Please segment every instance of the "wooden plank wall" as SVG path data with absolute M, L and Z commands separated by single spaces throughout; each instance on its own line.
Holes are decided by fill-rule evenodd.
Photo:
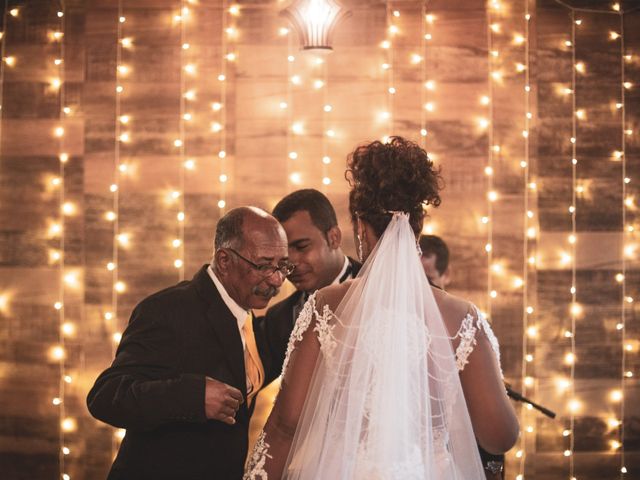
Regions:
M 62 89 L 51 88 L 62 43 L 50 37 L 62 24 L 55 1 L 8 2 L 19 14 L 4 13 L 3 55 L 16 61 L 3 69 L 0 177 L 0 470 L 6 479 L 58 478 L 61 446 L 60 407 L 52 404 L 64 385 L 64 415 L 75 419 L 76 428 L 64 434 L 64 470 L 73 478 L 104 478 L 118 442 L 114 430 L 89 417 L 84 398 L 97 374 L 112 361 L 115 333 L 124 329 L 133 305 L 150 293 L 190 276 L 210 258 L 213 232 L 221 211 L 247 203 L 270 209 L 284 194 L 302 186 L 325 190 L 338 210 L 348 253 L 354 254 L 346 205 L 345 157 L 357 144 L 397 133 L 422 143 L 442 168 L 446 186 L 441 207 L 431 211 L 427 228 L 446 239 L 452 251 L 453 292 L 469 298 L 489 313 L 501 343 L 504 374 L 513 386 L 559 414 L 554 422 L 533 411 L 522 411 L 523 427 L 532 427 L 509 455 L 507 476 L 539 480 L 620 478 L 621 452 L 610 445 L 621 436 L 607 421 L 620 416 L 620 402 L 611 401 L 610 392 L 620 387 L 622 368 L 622 284 L 616 281 L 623 245 L 634 245 L 635 233 L 622 234 L 622 163 L 612 152 L 621 150 L 620 41 L 610 39 L 610 31 L 620 32 L 620 16 L 611 12 L 611 2 L 583 0 L 570 5 L 608 13 L 575 13 L 584 22 L 576 32 L 576 57 L 587 69 L 576 77 L 576 108 L 585 110 L 585 119 L 577 122 L 576 268 L 576 300 L 583 308 L 575 323 L 575 395 L 581 403 L 574 417 L 572 456 L 568 457 L 571 389 L 558 389 L 559 379 L 570 379 L 571 369 L 562 361 L 572 345 L 564 332 L 571 329 L 571 262 L 562 263 L 562 251 L 571 252 L 572 154 L 572 98 L 561 92 L 572 85 L 571 10 L 552 0 L 529 1 L 530 153 L 525 152 L 525 75 L 515 64 L 525 62 L 525 47 L 513 37 L 525 34 L 525 1 L 486 2 L 479 0 L 385 1 L 344 0 L 353 13 L 336 29 L 333 54 L 318 56 L 300 52 L 295 34 L 282 35 L 284 1 L 239 1 L 240 15 L 231 15 L 218 0 L 183 1 L 190 10 L 179 23 L 179 0 L 124 0 L 120 37 L 132 39 L 132 48 L 118 48 L 118 4 L 117 0 L 64 1 L 64 72 Z M 640 96 L 640 11 L 625 14 L 626 78 L 635 85 L 626 91 L 626 144 L 627 194 L 636 200 L 626 210 L 626 225 L 637 228 Z M 624 446 L 629 479 L 639 472 L 637 302 L 625 304 L 626 369 L 635 376 L 625 379 Z M 62 171 L 64 198 L 75 206 L 75 213 L 64 216 L 64 269 L 52 256 L 63 238 L 49 227 L 60 218 L 60 190 L 51 181 L 61 173 L 59 153 L 70 156 Z M 113 258 L 115 224 L 104 217 L 117 206 L 118 233 L 128 234 L 129 244 L 118 246 L 117 277 L 127 288 L 114 295 L 114 274 L 105 267 Z M 66 383 L 50 349 L 60 343 L 61 322 L 73 322 L 76 331 L 64 337 Z M 626 261 L 626 296 L 639 297 L 638 260 L 633 251 Z M 116 86 L 120 84 L 119 113 L 130 118 L 118 128 L 130 141 L 116 142 Z M 255 429 L 268 412 L 269 395 L 262 395 Z M 488 189 L 498 192 L 487 224 L 480 220 L 489 213 Z M 116 77 L 117 53 L 128 70 Z M 488 22 L 500 23 L 500 32 L 488 35 Z M 192 114 L 181 137 L 181 114 Z M 180 72 L 187 64 L 195 65 L 196 75 Z M 526 290 L 513 284 L 526 273 Z M 522 349 L 527 326 L 536 328 Z M 526 160 L 533 190 L 520 163 Z M 533 215 L 526 223 L 525 196 Z M 489 80 L 494 70 L 503 73 L 500 81 Z M 59 139 L 53 129 L 62 125 L 66 131 Z M 490 106 L 479 101 L 484 94 L 492 97 Z M 118 184 L 117 204 L 109 186 Z M 175 216 L 182 210 L 186 216 L 182 226 Z M 400 30 L 394 36 L 387 29 L 392 23 Z M 194 170 L 183 168 L 186 160 L 193 160 Z M 64 300 L 63 315 L 53 305 Z M 488 38 L 499 56 L 489 54 Z M 385 39 L 391 40 L 391 49 L 380 48 Z M 484 174 L 491 156 L 492 176 Z M 533 355 L 523 369 L 524 354 Z M 534 308 L 523 320 L 525 306 Z M 178 237 L 184 249 L 171 244 Z M 193 90 L 192 100 L 180 98 Z M 491 259 L 484 251 L 492 243 Z M 434 14 L 433 24 L 422 15 Z

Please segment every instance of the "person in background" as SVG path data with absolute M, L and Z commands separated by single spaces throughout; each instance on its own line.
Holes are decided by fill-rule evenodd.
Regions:
M 422 235 L 419 240 L 419 244 L 421 252 L 421 261 L 426 275 L 429 281 L 432 285 L 445 290 L 451 279 L 449 264 L 450 251 L 447 245 L 442 238 L 434 235 Z M 491 454 L 483 449 L 479 446 L 480 455 L 485 472 L 487 480 L 497 480 L 504 479 L 504 455 L 497 455 Z
M 422 235 L 419 240 L 419 244 L 421 252 L 421 261 L 426 274 L 431 284 L 444 290 L 450 282 L 449 265 L 449 250 L 446 244 L 440 237 L 433 235 Z

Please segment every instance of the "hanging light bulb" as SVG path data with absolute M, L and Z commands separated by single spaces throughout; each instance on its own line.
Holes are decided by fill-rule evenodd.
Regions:
M 281 13 L 290 20 L 297 31 L 301 40 L 303 50 L 311 50 L 328 51 L 332 50 L 331 44 L 331 37 L 334 29 L 338 22 L 344 18 L 350 15 L 350 11 L 344 9 L 340 3 L 336 0 L 296 0 Z

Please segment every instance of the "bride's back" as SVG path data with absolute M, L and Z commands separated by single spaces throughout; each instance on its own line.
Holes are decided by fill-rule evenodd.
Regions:
M 518 435 L 518 423 L 513 409 L 505 393 L 501 371 L 498 344 L 489 324 L 472 303 L 435 287 L 429 286 L 435 300 L 451 342 L 460 376 L 461 383 L 474 431 L 480 445 L 491 453 L 501 453 L 510 449 Z M 316 305 L 321 312 L 325 305 L 333 312 L 339 311 L 340 304 L 351 287 L 361 280 L 357 278 L 341 284 L 325 287 L 316 293 Z M 329 318 L 329 322 L 336 321 L 342 322 L 349 319 Z
M 474 315 L 473 307 L 471 303 L 465 300 L 450 294 L 439 288 L 430 286 L 445 325 L 449 334 L 452 338 L 456 337 L 456 333 L 460 330 L 463 321 L 468 314 Z M 342 283 L 328 286 L 318 291 L 316 301 L 319 306 L 326 305 L 332 312 L 336 312 L 339 306 L 350 287 L 360 279 L 356 278 Z M 454 342 L 453 347 L 457 347 L 457 342 Z

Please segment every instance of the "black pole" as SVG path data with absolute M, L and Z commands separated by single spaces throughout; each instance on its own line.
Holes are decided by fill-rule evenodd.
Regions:
M 552 419 L 556 417 L 556 413 L 536 403 L 525 397 L 519 392 L 513 390 L 509 384 L 505 382 L 506 391 L 508 396 L 513 399 L 530 405 L 545 415 Z

